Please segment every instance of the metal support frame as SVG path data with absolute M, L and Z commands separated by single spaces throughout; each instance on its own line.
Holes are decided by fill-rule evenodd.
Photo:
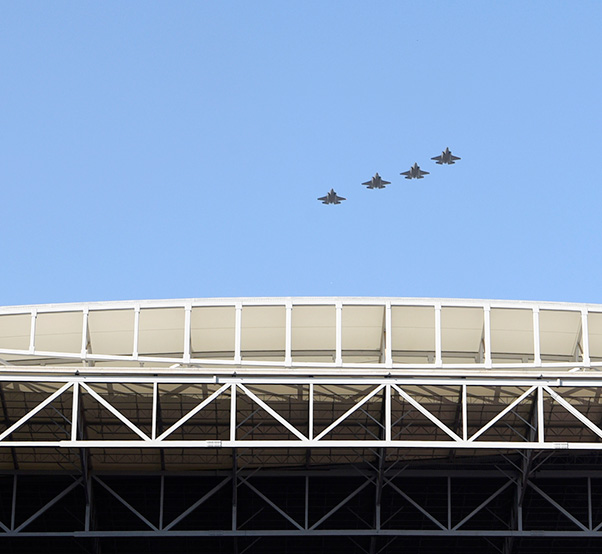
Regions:
M 562 379 L 529 378 L 525 377 L 500 379 L 466 378 L 346 378 L 230 377 L 219 378 L 137 377 L 104 376 L 100 377 L 67 376 L 44 378 L 44 382 L 55 388 L 45 399 L 36 393 L 36 404 L 14 422 L 4 417 L 4 424 L 0 424 L 0 448 L 58 447 L 63 448 L 334 448 L 412 448 L 470 450 L 602 450 L 602 430 L 596 422 L 562 395 L 571 387 L 601 389 L 602 381 L 569 376 Z M 183 388 L 211 384 L 215 391 L 198 400 L 193 408 L 180 414 L 179 419 L 163 432 L 159 431 L 160 384 L 180 384 Z M 140 423 L 125 415 L 112 396 L 106 397 L 97 391 L 112 384 L 138 386 L 150 399 L 153 414 L 148 417 L 149 434 L 140 428 Z M 111 415 L 132 438 L 121 440 L 107 435 L 91 440 L 86 437 L 86 427 L 93 423 L 81 420 L 78 407 L 82 393 Z M 62 432 L 39 434 L 34 429 L 24 438 L 16 438 L 37 414 L 69 392 L 73 395 L 72 414 L 56 414 L 67 422 L 72 421 L 70 437 Z M 229 437 L 201 440 L 177 433 L 193 417 L 202 419 L 214 402 L 221 402 L 222 408 L 229 411 L 230 429 Z M 455 414 L 462 414 L 462 425 L 457 434 L 452 428 L 458 421 L 445 423 L 435 411 L 439 403 L 416 395 L 416 387 L 443 387 L 457 388 Z M 237 434 L 237 397 L 256 406 L 262 417 L 281 431 L 268 437 L 258 433 Z M 504 425 L 504 419 L 530 403 L 536 398 L 536 435 L 525 437 L 520 434 L 504 435 L 497 441 L 494 431 Z M 488 389 L 492 394 L 509 387 L 519 390 L 516 395 L 490 415 L 474 418 L 470 413 L 475 400 L 470 391 Z M 385 406 L 382 433 L 369 432 L 355 437 L 350 431 L 359 414 L 365 416 L 366 408 L 382 398 Z M 570 433 L 547 438 L 547 426 L 563 425 L 544 421 L 544 402 L 554 403 L 556 411 L 570 421 Z M 419 413 L 432 431 L 421 437 L 398 428 L 398 421 L 408 414 L 409 410 Z M 284 415 L 278 410 L 291 399 L 282 389 L 287 387 L 295 391 L 296 402 L 302 402 L 302 415 Z M 338 387 L 354 391 L 353 395 L 332 394 L 327 398 L 316 396 L 316 386 L 326 391 Z M 35 383 L 26 377 L 1 375 L 0 383 L 9 381 L 31 386 Z M 346 409 L 335 421 L 326 421 L 326 411 L 339 404 Z M 307 392 L 302 400 L 296 398 L 298 387 L 304 387 Z M 322 422 L 322 428 L 317 426 L 318 413 Z M 272 396 L 281 401 L 272 405 Z M 261 392 L 253 392 L 253 387 L 261 387 Z M 81 432 L 75 431 L 81 424 Z
M 165 521 L 163 507 L 165 497 L 179 492 L 179 487 L 172 490 L 169 478 L 165 473 L 140 475 L 124 474 L 128 479 L 115 480 L 116 474 L 90 473 L 93 491 L 104 491 L 143 526 L 133 523 L 130 529 L 123 529 L 123 521 L 111 526 L 111 517 L 95 528 L 85 524 L 86 502 L 75 503 L 83 510 L 79 523 L 75 523 L 72 529 L 57 531 L 31 530 L 31 524 L 60 505 L 69 495 L 84 498 L 87 485 L 82 476 L 73 475 L 73 481 L 31 514 L 17 510 L 21 482 L 27 483 L 28 474 L 20 472 L 0 476 L 13 481 L 13 495 L 4 501 L 10 508 L 10 521 L 0 521 L 0 539 L 14 537 L 70 537 L 91 538 L 116 537 L 171 537 L 194 536 L 200 537 L 325 536 L 386 537 L 418 536 L 449 537 L 496 537 L 511 540 L 522 537 L 602 538 L 602 521 L 595 519 L 592 507 L 592 479 L 601 479 L 600 471 L 566 476 L 562 471 L 548 472 L 559 483 L 570 486 L 579 485 L 586 490 L 579 503 L 563 503 L 544 490 L 551 485 L 549 476 L 540 484 L 537 474 L 527 478 L 525 490 L 534 506 L 547 505 L 550 513 L 566 522 L 561 531 L 551 525 L 534 523 L 528 524 L 511 516 L 515 501 L 507 502 L 523 477 L 519 470 L 506 469 L 490 470 L 420 470 L 392 465 L 379 467 L 377 475 L 366 473 L 358 467 L 350 475 L 349 470 L 318 471 L 310 469 L 302 471 L 244 469 L 239 467 L 234 456 L 232 470 L 217 472 L 206 476 L 209 484 L 219 474 L 220 480 L 211 487 L 205 487 L 196 500 L 169 521 Z M 272 496 L 279 493 L 269 486 L 274 477 L 293 475 L 304 479 L 298 480 L 299 488 L 316 490 L 337 487 L 346 491 L 342 499 L 328 507 L 313 504 L 306 492 L 296 496 L 304 505 L 286 507 Z M 198 528 L 180 524 L 198 510 L 220 510 L 219 506 L 212 502 L 218 492 L 229 484 L 232 488 L 233 499 L 230 514 L 223 513 L 224 525 L 216 529 Z M 257 507 L 270 507 L 277 516 L 278 522 L 271 528 L 255 527 L 254 516 L 242 522 L 238 517 L 236 496 L 239 487 L 245 487 Z M 137 479 L 141 486 L 148 487 L 151 479 L 161 491 L 156 506 L 146 505 L 144 514 L 127 499 Z M 358 513 L 367 494 L 390 500 L 385 517 L 379 514 L 375 520 L 365 519 L 372 509 Z M 426 483 L 438 479 L 440 490 L 436 501 L 430 500 L 428 507 L 413 497 L 417 490 L 416 483 Z M 455 482 L 465 483 L 469 480 L 485 486 L 491 491 L 467 504 Z M 504 525 L 491 515 L 491 506 L 501 514 Z M 490 526 L 483 526 L 483 518 L 474 526 L 473 521 L 485 517 Z M 572 512 L 588 514 L 586 520 Z M 376 551 L 376 541 L 370 541 L 372 551 Z M 393 510 L 391 501 L 402 508 Z M 301 520 L 293 511 L 305 515 Z M 416 521 L 422 522 L 414 528 L 411 523 Z M 337 526 L 330 523 L 336 516 Z M 406 516 L 399 518 L 401 509 Z
M 322 372 L 348 368 L 383 371 L 439 368 L 481 370 L 510 369 L 538 369 L 587 371 L 600 369 L 602 363 L 596 358 L 592 359 L 588 326 L 589 316 L 602 314 L 602 307 L 597 305 L 452 299 L 329 298 L 301 299 L 282 298 L 278 299 L 197 299 L 91 303 L 72 305 L 49 305 L 0 308 L 0 315 L 23 315 L 31 317 L 29 341 L 20 348 L 0 346 L 0 356 L 16 356 L 15 365 L 43 363 L 57 364 L 65 362 L 81 361 L 83 366 L 106 362 L 138 362 L 147 364 L 160 363 L 218 370 L 231 368 L 284 367 L 292 369 L 313 368 Z M 331 362 L 317 362 L 297 361 L 292 351 L 293 335 L 292 312 L 296 306 L 333 306 L 335 313 L 334 331 L 335 335 L 334 356 Z M 376 363 L 351 363 L 342 348 L 344 330 L 342 322 L 345 308 L 355 306 L 382 306 L 385 315 L 383 328 L 386 334 L 385 355 Z M 268 357 L 262 361 L 255 352 L 253 359 L 244 359 L 241 349 L 245 308 L 255 306 L 281 306 L 285 310 L 283 341 L 284 360 L 280 362 Z M 428 307 L 433 309 L 434 351 L 423 356 L 425 363 L 407 362 L 400 361 L 392 335 L 392 310 L 398 307 Z M 192 312 L 199 307 L 232 307 L 235 313 L 233 330 L 233 351 L 222 357 L 210 359 L 192 351 Z M 481 309 L 483 313 L 482 341 L 474 364 L 453 363 L 454 356 L 469 357 L 469 353 L 443 352 L 444 332 L 441 326 L 442 310 L 456 307 Z M 521 353 L 508 353 L 507 364 L 502 354 L 492 352 L 492 334 L 491 311 L 503 309 L 532 311 L 533 358 L 529 361 L 516 362 Z M 139 353 L 141 312 L 158 308 L 182 309 L 182 342 L 170 353 Z M 133 311 L 132 344 L 125 352 L 97 353 L 91 345 L 89 319 L 91 314 L 110 310 Z M 40 350 L 35 341 L 38 316 L 57 313 L 82 313 L 81 341 L 73 351 Z M 579 313 L 580 319 L 574 352 L 563 355 L 554 355 L 542 350 L 540 323 L 543 314 L 549 311 Z M 315 351 L 315 356 L 324 355 L 324 351 Z
M 92 551 L 99 552 L 104 537 L 229 537 L 234 552 L 242 554 L 264 536 L 314 537 L 348 536 L 369 554 L 376 554 L 402 536 L 479 537 L 500 541 L 506 554 L 510 554 L 517 537 L 602 538 L 602 523 L 596 503 L 602 493 L 602 473 L 587 466 L 556 470 L 548 461 L 564 456 L 589 456 L 598 461 L 602 443 L 602 424 L 599 343 L 595 330 L 602 306 L 430 299 L 286 299 L 195 300 L 0 308 L 0 315 L 25 314 L 20 348 L 0 348 L 0 388 L 0 455 L 4 455 L 2 482 L 0 538 L 23 537 L 70 537 L 91 539 Z M 247 306 L 283 306 L 282 361 L 249 349 Z M 229 306 L 233 312 L 231 352 L 195 352 L 195 309 L 204 306 Z M 122 352 L 97 353 L 92 343 L 96 310 L 132 310 L 132 344 Z M 182 343 L 169 352 L 148 353 L 144 331 L 146 310 L 162 307 L 182 308 Z M 335 320 L 328 326 L 334 338 L 326 349 L 293 349 L 300 335 L 293 325 L 295 306 L 332 306 Z M 401 350 L 398 307 L 432 307 L 432 347 L 418 354 Z M 40 351 L 45 342 L 35 333 L 48 326 L 49 312 L 81 312 L 82 322 L 74 352 Z M 348 306 L 383 307 L 379 344 L 350 350 Z M 41 473 L 22 471 L 34 459 L 53 455 L 63 488 L 31 509 L 26 500 L 30 477 Z M 471 331 L 476 347 L 467 352 L 450 347 L 448 308 L 481 308 L 482 326 Z M 532 331 L 527 346 L 517 353 L 500 349 L 500 309 L 525 310 Z M 550 310 L 572 312 L 569 344 L 558 354 L 551 346 Z M 201 472 L 173 471 L 168 450 L 212 461 Z M 154 460 L 156 473 L 123 470 L 131 454 Z M 106 512 L 97 510 L 100 497 L 131 517 L 129 524 L 117 525 Z M 59 530 L 41 530 L 47 521 L 57 520 L 68 502 L 74 522 Z M 98 471 L 97 451 L 122 462 L 119 471 Z M 131 494 L 156 486 L 151 502 L 141 508 Z M 183 499 L 173 478 L 195 480 Z M 466 458 L 495 460 L 467 470 L 461 465 Z M 216 526 L 194 525 L 195 518 L 216 514 Z M 423 469 L 411 459 L 428 459 L 441 469 Z M 563 524 L 557 526 L 536 514 L 543 510 Z M 284 478 L 294 493 L 287 497 L 278 485 Z M 270 526 L 258 520 L 261 512 L 270 513 Z M 579 485 L 579 496 L 570 491 L 571 484 Z M 73 471 L 60 463 L 71 458 Z M 78 366 L 60 367 L 64 361 Z

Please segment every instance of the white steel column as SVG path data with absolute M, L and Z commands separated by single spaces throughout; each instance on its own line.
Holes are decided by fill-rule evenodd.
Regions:
M 75 381 L 73 384 L 72 414 L 71 423 L 71 441 L 77 441 L 78 439 L 79 409 L 79 382 Z
M 385 441 L 392 441 L 391 416 L 391 393 L 392 393 L 390 384 L 385 384 L 385 422 L 384 420 L 385 427 Z
M 336 339 L 335 363 L 337 366 L 341 366 L 343 361 L 342 358 L 342 303 L 337 301 L 335 305 L 336 317 L 336 324 L 335 322 L 336 329 L 335 333 Z
M 484 308 L 484 348 L 485 368 L 492 368 L 492 362 L 491 339 L 491 313 L 490 306 L 486 305 Z
M 31 312 L 30 338 L 29 345 L 29 353 L 32 354 L 35 352 L 35 339 L 36 327 L 37 313 L 37 309 L 34 308 Z
M 237 422 L 236 411 L 236 391 L 237 387 L 235 383 L 233 383 L 230 388 L 231 390 L 230 418 L 230 441 L 236 441 L 236 426 Z
M 139 333 L 140 311 L 140 306 L 136 304 L 134 311 L 134 333 L 133 340 L 132 355 L 134 359 L 138 358 Z
M 309 385 L 309 403 L 308 426 L 308 437 L 310 441 L 314 439 L 314 384 L 312 381 Z
M 385 366 L 388 368 L 392 367 L 393 362 L 392 353 L 392 309 L 391 302 L 387 301 L 385 307 Z
M 155 440 L 157 437 L 157 424 L 158 402 L 158 382 L 154 381 L 153 384 L 153 398 L 152 411 L 151 434 L 152 440 Z
M 543 391 L 543 386 L 537 386 L 537 419 L 538 441 L 539 443 L 543 443 L 545 438 L 544 421 Z
M 583 309 L 581 313 L 581 331 L 583 351 L 583 365 L 589 366 L 591 362 L 590 354 L 589 341 L 589 332 L 588 317 L 588 313 L 587 309 Z
M 441 318 L 441 304 L 439 303 L 435 305 L 435 364 L 438 368 L 442 366 L 442 341 Z
M 541 352 L 540 331 L 540 327 L 539 308 L 535 307 L 533 310 L 533 329 L 534 351 L 534 361 L 535 365 L 541 365 Z
M 284 363 L 286 367 L 290 367 L 292 364 L 292 301 L 286 301 L 285 306 L 285 361 Z
M 188 302 L 185 307 L 184 334 L 183 357 L 184 363 L 190 363 L 191 359 L 191 311 L 192 307 L 190 302 Z
M 88 326 L 89 314 L 89 310 L 87 307 L 83 309 L 82 328 L 81 354 L 82 361 L 87 358 L 88 350 Z
M 242 322 L 242 303 L 237 302 L 235 306 L 235 346 L 234 361 L 236 364 L 240 364 L 242 360 L 241 351 L 241 344 Z
M 467 412 L 467 388 L 466 384 L 463 384 L 462 387 L 462 435 L 464 441 L 468 441 L 468 435 Z

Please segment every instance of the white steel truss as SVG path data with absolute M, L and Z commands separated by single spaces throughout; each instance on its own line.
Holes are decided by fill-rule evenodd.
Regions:
M 513 540 L 529 537 L 602 538 L 602 473 L 596 471 L 602 439 L 602 305 L 435 299 L 357 298 L 177 300 L 0 308 L 0 537 L 222 537 L 259 539 L 270 536 L 313 537 L 346 536 L 369 545 L 363 550 L 375 554 L 397 537 L 485 537 L 504 541 L 503 552 L 512 552 Z M 588 463 L 547 470 L 547 461 L 572 457 Z M 46 479 L 39 503 L 20 500 L 38 496 L 35 479 Z
M 13 449 L 38 447 L 81 448 L 290 448 L 309 449 L 380 448 L 478 450 L 602 450 L 602 410 L 598 400 L 602 390 L 602 381 L 567 374 L 562 378 L 482 378 L 476 377 L 368 378 L 212 377 L 188 377 L 46 376 L 37 380 L 21 375 L 0 375 L 0 386 L 3 393 L 4 423 L 0 423 L 0 447 Z M 103 433 L 93 430 L 95 426 L 109 424 L 121 432 Z

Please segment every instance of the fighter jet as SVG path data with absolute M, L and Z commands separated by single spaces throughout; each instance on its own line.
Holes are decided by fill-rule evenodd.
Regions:
M 346 200 L 346 198 L 338 196 L 334 190 L 335 189 L 331 189 L 327 194 L 326 196 L 318 198 L 319 202 L 320 201 L 324 204 L 340 204 L 342 200 Z
M 412 178 L 422 179 L 424 175 L 428 175 L 430 173 L 425 171 L 421 170 L 417 163 L 415 163 L 410 169 L 409 171 L 403 172 L 399 174 L 406 176 L 404 177 L 407 179 L 414 179 Z
M 437 161 L 435 162 L 440 165 L 445 164 L 450 165 L 455 163 L 455 160 L 459 160 L 462 158 L 455 156 L 454 157 L 448 147 L 444 150 L 441 155 L 430 159 Z
M 378 172 L 371 178 L 371 180 L 370 181 L 362 183 L 362 185 L 366 185 L 370 189 L 380 189 L 385 188 L 386 185 L 391 183 L 382 179 Z

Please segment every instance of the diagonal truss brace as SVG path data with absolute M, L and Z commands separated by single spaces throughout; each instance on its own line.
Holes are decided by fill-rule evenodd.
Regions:
M 227 389 L 234 387 L 234 384 L 225 384 L 200 403 L 160 435 L 156 440 L 161 441 L 171 434 L 178 428 L 204 408 L 215 399 L 219 396 Z
M 329 433 L 343 421 L 349 417 L 353 413 L 360 408 L 374 396 L 380 392 L 386 385 L 382 384 L 377 387 L 354 406 L 348 410 L 342 415 L 334 422 L 317 435 L 314 440 L 318 441 Z
M 393 384 L 392 386 L 403 398 L 420 412 L 455 441 L 461 442 L 463 440 L 460 437 L 418 402 L 404 391 L 397 385 Z
M 308 440 L 306 436 L 304 435 L 274 410 L 252 392 L 243 385 L 238 383 L 237 387 L 241 389 L 244 393 L 256 403 L 260 406 L 271 415 L 292 433 L 296 436 L 302 440 Z
M 81 385 L 85 390 L 101 404 L 106 408 L 115 416 L 145 441 L 151 441 L 151 438 L 142 431 L 108 402 L 86 384 L 87 383 L 82 382 Z
M 0 441 L 4 440 L 9 435 L 43 409 L 70 388 L 74 383 L 67 383 L 56 391 L 34 408 L 3 432 L 0 435 Z
M 469 438 L 469 442 L 475 441 L 478 437 L 484 433 L 498 421 L 517 406 L 535 390 L 537 386 L 532 386 L 524 393 L 510 404 L 496 416 L 478 431 Z

